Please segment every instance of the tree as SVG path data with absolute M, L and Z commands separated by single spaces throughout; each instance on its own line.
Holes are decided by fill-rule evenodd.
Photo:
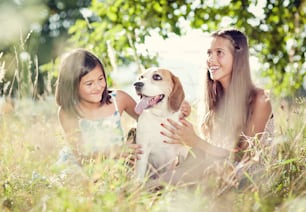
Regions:
M 145 0 L 74 0 L 41 0 L 15 1 L 3 0 L 1 4 L 0 24 L 6 33 L 0 33 L 0 75 L 1 77 L 6 69 L 5 77 L 0 79 L 0 94 L 8 95 L 4 88 L 12 88 L 19 91 L 22 86 L 18 86 L 15 79 L 16 74 L 26 70 L 24 85 L 37 83 L 36 88 L 39 94 L 43 94 L 47 87 L 56 80 L 56 60 L 65 48 L 72 46 L 91 49 L 102 58 L 107 70 L 112 70 L 119 66 L 135 61 L 139 66 L 139 70 L 157 63 L 157 55 L 153 55 L 149 52 L 140 52 L 138 48 L 153 31 L 157 31 L 165 39 L 171 32 L 180 35 L 185 33 L 186 22 L 190 27 L 203 30 L 203 32 L 210 32 L 219 28 L 233 26 L 239 28 L 248 35 L 252 55 L 256 56 L 262 65 L 261 70 L 262 75 L 270 79 L 270 86 L 277 95 L 285 96 L 305 94 L 306 70 L 305 56 L 306 18 L 305 12 L 306 2 L 301 0 L 289 0 L 285 1 L 275 0 L 258 1 L 254 0 L 233 0 L 228 4 L 216 1 L 193 0 L 161 0 L 157 1 Z M 21 55 L 26 55 L 28 52 L 28 61 L 19 64 Z M 12 35 L 5 27 L 14 29 Z M 12 26 L 22 26 L 21 30 Z M 16 83 L 8 87 L 8 83 Z
M 246 0 L 234 1 L 229 4 L 211 3 L 211 1 L 167 0 L 154 1 L 146 0 L 113 0 L 93 0 L 91 6 L 83 11 L 85 19 L 80 19 L 70 28 L 71 40 L 79 46 L 91 49 L 102 57 L 106 66 L 111 67 L 114 60 L 120 65 L 134 61 L 147 66 L 156 61 L 156 57 L 149 54 L 143 54 L 137 51 L 137 45 L 143 43 L 152 30 L 157 30 L 162 37 L 166 38 L 171 31 L 179 35 L 185 32 L 182 23 L 188 22 L 192 28 L 198 28 L 206 32 L 210 32 L 219 28 L 232 26 L 239 28 L 248 35 L 252 54 L 257 56 L 262 65 L 261 69 L 262 75 L 268 77 L 271 81 L 270 85 L 276 94 L 284 96 L 295 94 L 303 89 L 302 85 L 306 80 L 305 46 L 306 28 L 305 2 L 296 0 L 280 1 L 273 1 L 267 0 L 264 4 L 260 5 L 259 1 L 250 1 Z M 108 53 L 112 47 L 115 51 L 116 55 Z
M 70 26 L 73 25 L 76 19 L 81 19 L 82 15 L 79 9 L 89 6 L 91 0 L 79 0 L 75 1 L 65 0 L 39 0 L 17 1 L 3 0 L 0 4 L 0 24 L 4 33 L 0 33 L 0 76 L 5 76 L 0 78 L 0 94 L 8 96 L 29 97 L 31 96 L 36 97 L 48 90 L 51 92 L 49 88 L 50 73 L 52 72 L 49 65 L 48 71 L 42 65 L 54 60 L 61 54 L 66 45 L 66 42 L 69 36 L 67 32 Z

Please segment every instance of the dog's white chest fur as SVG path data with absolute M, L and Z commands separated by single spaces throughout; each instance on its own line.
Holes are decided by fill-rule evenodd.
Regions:
M 187 148 L 181 145 L 175 144 L 169 144 L 162 142 L 168 138 L 159 133 L 166 130 L 161 126 L 161 123 L 167 123 L 166 119 L 170 118 L 178 122 L 179 113 L 166 114 L 156 110 L 152 109 L 148 109 L 143 112 L 140 116 L 138 120 L 136 135 L 136 143 L 140 144 L 144 153 L 140 156 L 140 160 L 137 163 L 136 170 L 138 178 L 143 179 L 149 167 L 151 174 L 155 174 L 164 172 L 165 170 L 173 168 L 173 167 L 177 161 L 178 157 L 184 157 L 187 153 Z M 159 116 L 155 115 L 160 112 Z

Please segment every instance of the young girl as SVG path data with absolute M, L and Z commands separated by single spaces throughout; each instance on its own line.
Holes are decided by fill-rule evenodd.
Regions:
M 91 159 L 98 159 L 102 157 L 129 157 L 129 162 L 133 163 L 141 152 L 140 146 L 136 144 L 130 144 L 124 143 L 124 136 L 120 121 L 123 111 L 127 112 L 131 117 L 137 120 L 138 116 L 134 110 L 136 103 L 128 94 L 120 90 L 108 90 L 104 67 L 98 58 L 90 52 L 83 49 L 77 49 L 70 52 L 64 56 L 61 62 L 59 75 L 56 90 L 56 101 L 59 106 L 58 117 L 69 145 L 62 150 L 58 163 L 68 163 L 81 166 Z
M 171 139 L 171 143 L 179 143 L 190 146 L 193 152 L 173 173 L 166 173 L 157 181 L 148 184 L 155 185 L 163 182 L 180 183 L 186 183 L 203 179 L 203 172 L 214 163 L 218 161 L 224 164 L 225 160 L 232 162 L 234 167 L 241 163 L 239 155 L 243 157 L 245 162 L 247 149 L 252 147 L 258 139 L 262 148 L 271 144 L 271 136 L 273 132 L 273 117 L 271 104 L 269 98 L 264 90 L 255 86 L 251 80 L 248 45 L 246 36 L 238 30 L 234 29 L 218 30 L 212 34 L 212 39 L 207 54 L 207 68 L 205 76 L 204 104 L 205 114 L 201 125 L 202 137 L 198 136 L 195 132 L 191 123 L 185 119 L 181 119 L 180 124 L 170 120 L 166 123 L 161 123 L 165 130 L 162 134 Z

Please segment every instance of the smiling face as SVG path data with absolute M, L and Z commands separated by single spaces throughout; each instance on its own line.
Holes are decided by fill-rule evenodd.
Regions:
M 210 77 L 212 80 L 221 82 L 222 86 L 225 88 L 227 88 L 230 82 L 233 66 L 233 47 L 230 41 L 227 39 L 220 37 L 214 37 L 207 52 L 208 57 L 207 60 L 207 64 L 208 70 L 210 74 Z
M 79 88 L 79 95 L 80 103 L 87 104 L 85 103 L 96 104 L 100 104 L 102 97 L 103 92 L 106 86 L 106 82 L 101 68 L 98 64 L 93 70 L 89 72 L 81 78 Z

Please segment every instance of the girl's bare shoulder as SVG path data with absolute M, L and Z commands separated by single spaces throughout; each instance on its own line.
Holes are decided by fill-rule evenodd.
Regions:
M 117 97 L 121 97 L 126 95 L 126 92 L 122 90 L 118 89 L 112 91 L 115 92 Z
M 127 93 L 126 92 L 121 90 L 117 90 L 117 99 L 118 105 L 120 112 L 126 111 L 130 116 L 136 119 L 138 118 L 138 116 L 134 110 L 136 103 L 134 99 Z
M 271 104 L 270 95 L 268 91 L 261 88 L 256 88 L 256 92 L 254 104 L 254 110 L 257 111 L 265 112 L 270 113 L 272 112 L 272 108 Z
M 65 111 L 60 107 L 59 106 L 58 113 L 58 118 L 62 127 L 63 127 L 64 131 L 66 131 L 66 132 L 71 130 L 71 129 L 76 127 L 77 119 L 78 118 L 74 117 Z
M 122 90 L 118 90 L 120 89 L 116 90 L 115 91 L 118 97 L 124 97 L 129 96 L 128 93 Z
M 126 92 L 122 90 L 116 90 L 116 95 L 119 101 L 124 102 L 128 101 L 128 102 L 134 99 Z

